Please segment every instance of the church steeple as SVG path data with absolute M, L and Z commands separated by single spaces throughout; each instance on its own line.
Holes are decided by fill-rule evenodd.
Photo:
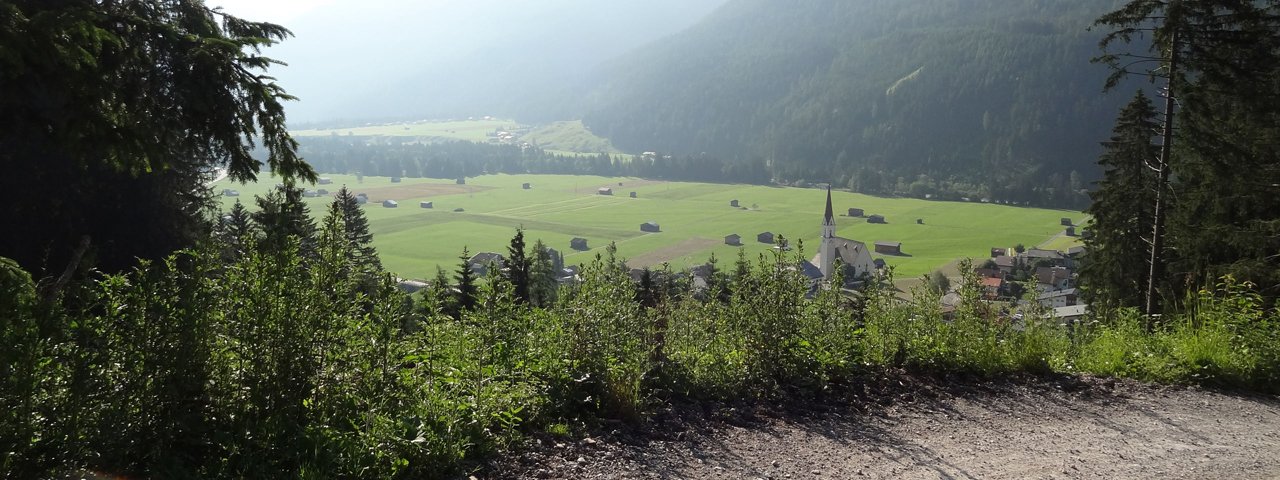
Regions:
M 832 204 L 831 189 L 828 185 L 824 217 L 822 225 L 822 233 L 821 242 L 819 248 L 819 267 L 825 278 L 831 278 L 834 270 L 834 265 L 836 253 L 835 242 L 835 233 L 836 227 Z

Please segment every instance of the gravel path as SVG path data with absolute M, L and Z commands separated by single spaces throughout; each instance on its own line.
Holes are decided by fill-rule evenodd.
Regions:
M 766 478 L 909 478 L 932 479 L 1008 478 L 1280 478 L 1280 404 L 1275 397 L 1242 395 L 1091 379 L 993 384 L 943 385 L 933 381 L 915 385 L 909 381 L 889 394 L 864 395 L 797 408 L 795 404 L 732 408 L 688 406 L 661 413 L 640 429 L 603 427 L 572 438 L 534 438 L 520 454 L 505 458 L 475 474 L 475 478 Z

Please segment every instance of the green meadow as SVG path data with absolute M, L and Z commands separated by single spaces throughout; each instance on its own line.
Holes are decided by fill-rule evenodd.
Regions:
M 378 136 L 401 137 L 420 137 L 434 139 L 450 139 L 483 142 L 488 140 L 487 134 L 499 130 L 518 128 L 518 124 L 511 120 L 494 119 L 486 120 L 437 121 L 375 125 L 321 129 L 291 130 L 290 134 L 299 137 L 334 136 Z
M 464 246 L 472 253 L 487 251 L 503 253 L 516 228 L 524 227 L 529 245 L 537 238 L 563 253 L 568 263 L 586 263 L 612 241 L 631 266 L 657 266 L 666 262 L 677 268 L 700 264 L 714 254 L 727 269 L 742 249 L 752 260 L 772 247 L 756 241 L 757 234 L 766 231 L 786 236 L 810 258 L 816 251 L 825 200 L 825 190 L 764 186 L 651 181 L 642 179 L 555 175 L 492 175 L 470 178 L 461 186 L 451 180 L 406 178 L 399 184 L 387 178 L 326 175 L 334 184 L 311 186 L 335 192 L 342 184 L 371 198 L 365 209 L 384 266 L 405 278 L 430 278 L 438 265 L 453 270 Z M 902 242 L 903 256 L 875 255 L 894 267 L 899 279 L 919 276 L 962 257 L 985 258 L 992 246 L 1038 245 L 1063 231 L 1058 219 L 1081 215 L 1075 212 L 986 204 L 875 197 L 839 191 L 833 193 L 838 235 L 871 244 L 877 241 Z M 258 184 L 240 185 L 224 180 L 214 189 L 237 188 L 245 205 L 253 209 L 253 196 L 265 194 L 276 182 L 266 177 Z M 887 224 L 869 224 L 865 219 L 843 216 L 851 206 L 886 217 Z M 306 198 L 314 216 L 322 216 L 331 197 Z M 587 238 L 589 250 L 579 252 L 568 248 L 573 237 Z M 659 233 L 640 232 L 639 225 L 648 221 L 660 223 Z M 725 245 L 725 235 L 741 234 L 743 246 Z M 399 202 L 398 208 L 387 208 L 378 203 L 388 198 Z M 596 194 L 599 187 L 613 188 L 612 197 Z M 433 209 L 419 208 L 422 201 L 433 201 Z M 237 199 L 221 196 L 225 207 Z M 738 200 L 741 208 L 730 207 L 730 200 Z

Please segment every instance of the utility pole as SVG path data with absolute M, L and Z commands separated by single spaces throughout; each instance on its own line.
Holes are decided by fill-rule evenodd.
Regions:
M 1166 201 L 1165 194 L 1169 177 L 1175 105 L 1174 86 L 1178 63 L 1179 50 L 1177 26 L 1175 24 L 1170 39 L 1170 48 L 1165 95 L 1164 120 L 1161 136 L 1162 141 L 1158 163 L 1156 167 L 1157 178 L 1153 216 L 1153 230 L 1150 246 L 1150 257 L 1145 312 L 1149 319 L 1157 313 L 1157 283 L 1162 270 L 1162 257 Z

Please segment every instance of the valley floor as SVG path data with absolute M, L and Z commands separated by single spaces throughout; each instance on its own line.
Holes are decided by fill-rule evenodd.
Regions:
M 680 407 L 658 415 L 638 432 L 625 433 L 626 427 L 606 425 L 592 436 L 533 439 L 525 451 L 478 472 L 477 478 L 926 478 L 1280 478 L 1280 404 L 1275 397 L 1240 395 L 1094 379 L 1058 379 L 1016 383 L 948 385 L 936 382 L 894 384 L 889 390 L 797 410 L 791 406 L 753 407 Z

